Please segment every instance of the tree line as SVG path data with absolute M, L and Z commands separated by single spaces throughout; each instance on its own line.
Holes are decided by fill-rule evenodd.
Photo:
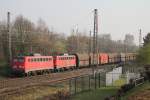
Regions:
M 150 33 L 148 33 L 143 39 L 144 43 L 143 44 L 140 48 L 138 52 L 137 60 L 138 64 L 143 65 L 148 65 L 149 67 L 150 63 Z
M 89 33 L 83 32 L 78 32 L 72 29 L 69 36 L 64 33 L 60 33 L 53 31 L 50 30 L 46 24 L 42 19 L 39 19 L 37 23 L 34 23 L 28 19 L 21 15 L 19 15 L 10 23 L 11 45 L 12 56 L 14 57 L 21 54 L 23 55 L 27 55 L 31 53 L 39 53 L 43 55 L 51 55 L 59 53 L 86 53 L 92 52 L 92 36 L 89 36 Z M 133 35 L 127 33 L 124 39 L 125 40 L 118 40 L 116 41 L 111 39 L 111 35 L 109 34 L 102 34 L 98 36 L 98 51 L 101 52 L 105 52 L 109 53 L 114 52 L 136 52 L 137 48 L 137 47 L 134 43 L 134 39 Z M 9 33 L 7 27 L 7 25 L 5 21 L 1 21 L 0 24 L 0 60 L 4 60 L 7 61 L 9 56 L 9 49 L 8 45 L 9 41 Z

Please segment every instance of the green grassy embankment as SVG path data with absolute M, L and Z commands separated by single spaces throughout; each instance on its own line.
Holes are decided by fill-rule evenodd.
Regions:
M 102 87 L 102 88 L 95 90 L 90 91 L 88 92 L 84 92 L 79 94 L 72 97 L 72 100 L 103 100 L 107 97 L 112 96 L 110 95 L 115 95 L 117 91 L 119 88 L 120 87 Z

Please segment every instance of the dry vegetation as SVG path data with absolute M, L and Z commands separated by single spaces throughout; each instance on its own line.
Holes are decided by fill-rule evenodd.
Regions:
M 149 89 L 138 91 L 138 92 L 134 94 L 129 97 L 128 96 L 128 100 L 150 100 L 150 86 Z
M 19 91 L 17 91 L 13 94 L 11 94 L 1 98 L 1 99 L 8 100 L 44 100 L 42 99 L 47 100 L 49 100 L 49 98 L 54 98 L 50 100 L 60 100 L 56 98 L 58 98 L 57 95 L 63 95 L 61 96 L 66 95 L 68 94 L 69 96 L 68 91 L 67 93 L 68 89 L 68 85 L 64 84 L 58 84 L 54 86 L 50 85 L 52 86 L 45 85 L 47 86 L 35 86 L 29 87 L 23 90 Z M 64 92 L 61 92 L 62 91 Z M 62 94 L 63 93 L 65 94 Z

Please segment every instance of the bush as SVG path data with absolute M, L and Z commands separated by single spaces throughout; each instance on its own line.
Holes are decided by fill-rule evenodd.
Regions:
M 126 84 L 122 86 L 121 85 L 121 89 L 123 93 L 125 93 L 130 90 L 134 87 L 134 84 Z

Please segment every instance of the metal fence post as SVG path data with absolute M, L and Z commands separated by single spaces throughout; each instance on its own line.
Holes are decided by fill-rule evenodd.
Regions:
M 83 75 L 81 78 L 81 91 L 85 90 L 83 88 L 84 83 L 83 85 Z
M 75 76 L 75 84 L 74 82 L 75 88 L 75 95 L 76 93 L 76 82 L 77 78 Z
M 96 76 L 97 76 L 95 72 L 95 78 L 94 76 L 95 82 L 95 90 L 97 87 L 96 84 L 97 86 L 96 81 Z
M 91 76 L 89 74 L 89 91 L 91 88 Z
M 81 77 L 82 81 L 82 91 L 84 91 L 84 77 L 83 76 Z
M 72 94 L 72 90 L 71 92 L 72 89 L 72 85 L 71 87 L 72 84 L 71 83 L 72 79 L 70 79 L 69 82 L 69 90 L 70 94 Z
M 99 89 L 100 87 L 100 72 L 99 74 Z
M 112 75 L 112 86 L 114 86 L 113 83 L 114 79 L 113 78 L 113 73 L 111 73 Z

